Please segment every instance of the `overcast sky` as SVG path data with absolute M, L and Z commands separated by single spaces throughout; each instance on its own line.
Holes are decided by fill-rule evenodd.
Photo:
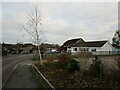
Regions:
M 86 41 L 99 40 L 109 40 L 111 43 L 112 37 L 113 37 L 115 32 L 118 28 L 118 3 L 116 2 L 78 2 L 74 3 L 66 2 L 59 2 L 55 3 L 51 2 L 50 3 L 46 2 L 47 3 L 38 3 L 39 8 L 40 8 L 42 20 L 43 20 L 43 25 L 46 31 L 45 34 L 45 38 L 49 44 L 50 43 L 58 44 L 62 45 L 66 40 L 74 38 L 82 38 Z M 27 42 L 32 42 L 30 41 L 30 37 L 26 32 L 26 31 L 21 29 L 21 25 L 25 23 L 26 21 L 26 16 L 27 12 L 29 12 L 34 5 L 36 3 L 23 3 L 7 2 L 2 4 L 2 29 L 3 27 L 2 36 L 2 41 L 8 43 Z

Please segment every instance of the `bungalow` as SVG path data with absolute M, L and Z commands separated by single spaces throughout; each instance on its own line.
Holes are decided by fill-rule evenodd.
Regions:
M 75 39 L 67 40 L 61 47 L 61 52 L 66 53 L 67 52 L 67 48 L 70 48 L 70 46 L 75 44 L 85 42 L 82 38 L 79 38 Z
M 63 51 L 64 50 L 66 50 L 67 54 L 68 53 L 74 54 L 73 55 L 78 53 L 81 52 L 92 52 L 94 54 L 98 52 L 102 52 L 100 51 L 105 52 L 107 51 L 108 52 L 113 50 L 113 48 L 109 41 L 94 41 L 86 42 L 81 38 L 78 39 L 72 39 L 65 42 L 62 47 L 64 47 Z

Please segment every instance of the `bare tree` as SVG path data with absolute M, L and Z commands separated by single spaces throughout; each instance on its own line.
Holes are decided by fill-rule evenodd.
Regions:
M 37 5 L 33 8 L 33 12 L 32 10 L 31 12 L 27 14 L 27 23 L 23 25 L 22 26 L 23 29 L 26 30 L 29 35 L 31 35 L 32 41 L 36 44 L 38 48 L 39 55 L 40 59 L 39 57 L 42 66 L 42 64 L 43 64 L 41 55 L 40 46 L 41 42 L 42 44 L 43 38 L 42 37 L 44 30 L 42 26 L 41 14 L 39 10 Z

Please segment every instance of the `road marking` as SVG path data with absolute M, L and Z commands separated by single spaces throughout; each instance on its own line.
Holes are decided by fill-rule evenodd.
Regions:
M 14 67 L 8 74 L 2 85 L 2 89 L 4 87 L 8 79 L 12 73 L 18 66 L 20 64 L 16 64 Z

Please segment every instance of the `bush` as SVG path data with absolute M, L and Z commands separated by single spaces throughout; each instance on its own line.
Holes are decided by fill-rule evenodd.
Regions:
M 6 56 L 7 55 L 7 51 L 3 50 L 2 51 L 2 56 Z
M 68 54 L 62 53 L 64 54 L 60 54 L 59 58 L 60 62 L 64 62 L 65 60 L 69 58 Z
M 53 62 L 53 60 L 57 60 L 58 59 L 58 55 L 54 54 L 50 54 L 46 56 L 48 57 L 46 58 L 49 62 Z
M 33 56 L 32 60 L 39 60 L 40 58 L 38 54 L 37 54 Z
M 59 60 L 59 68 L 63 68 L 63 66 L 66 60 L 70 58 L 68 55 L 69 54 L 62 53 L 64 54 L 60 54 L 58 58 Z
M 94 77 L 101 77 L 102 76 L 103 78 L 104 74 L 104 70 L 103 65 L 101 61 L 101 59 L 100 61 L 96 55 L 95 60 L 93 60 L 93 62 L 90 67 L 90 74 Z
M 75 70 L 79 70 L 78 62 L 71 58 L 69 58 L 69 59 L 65 61 L 63 68 L 67 71 L 70 72 L 74 72 Z

